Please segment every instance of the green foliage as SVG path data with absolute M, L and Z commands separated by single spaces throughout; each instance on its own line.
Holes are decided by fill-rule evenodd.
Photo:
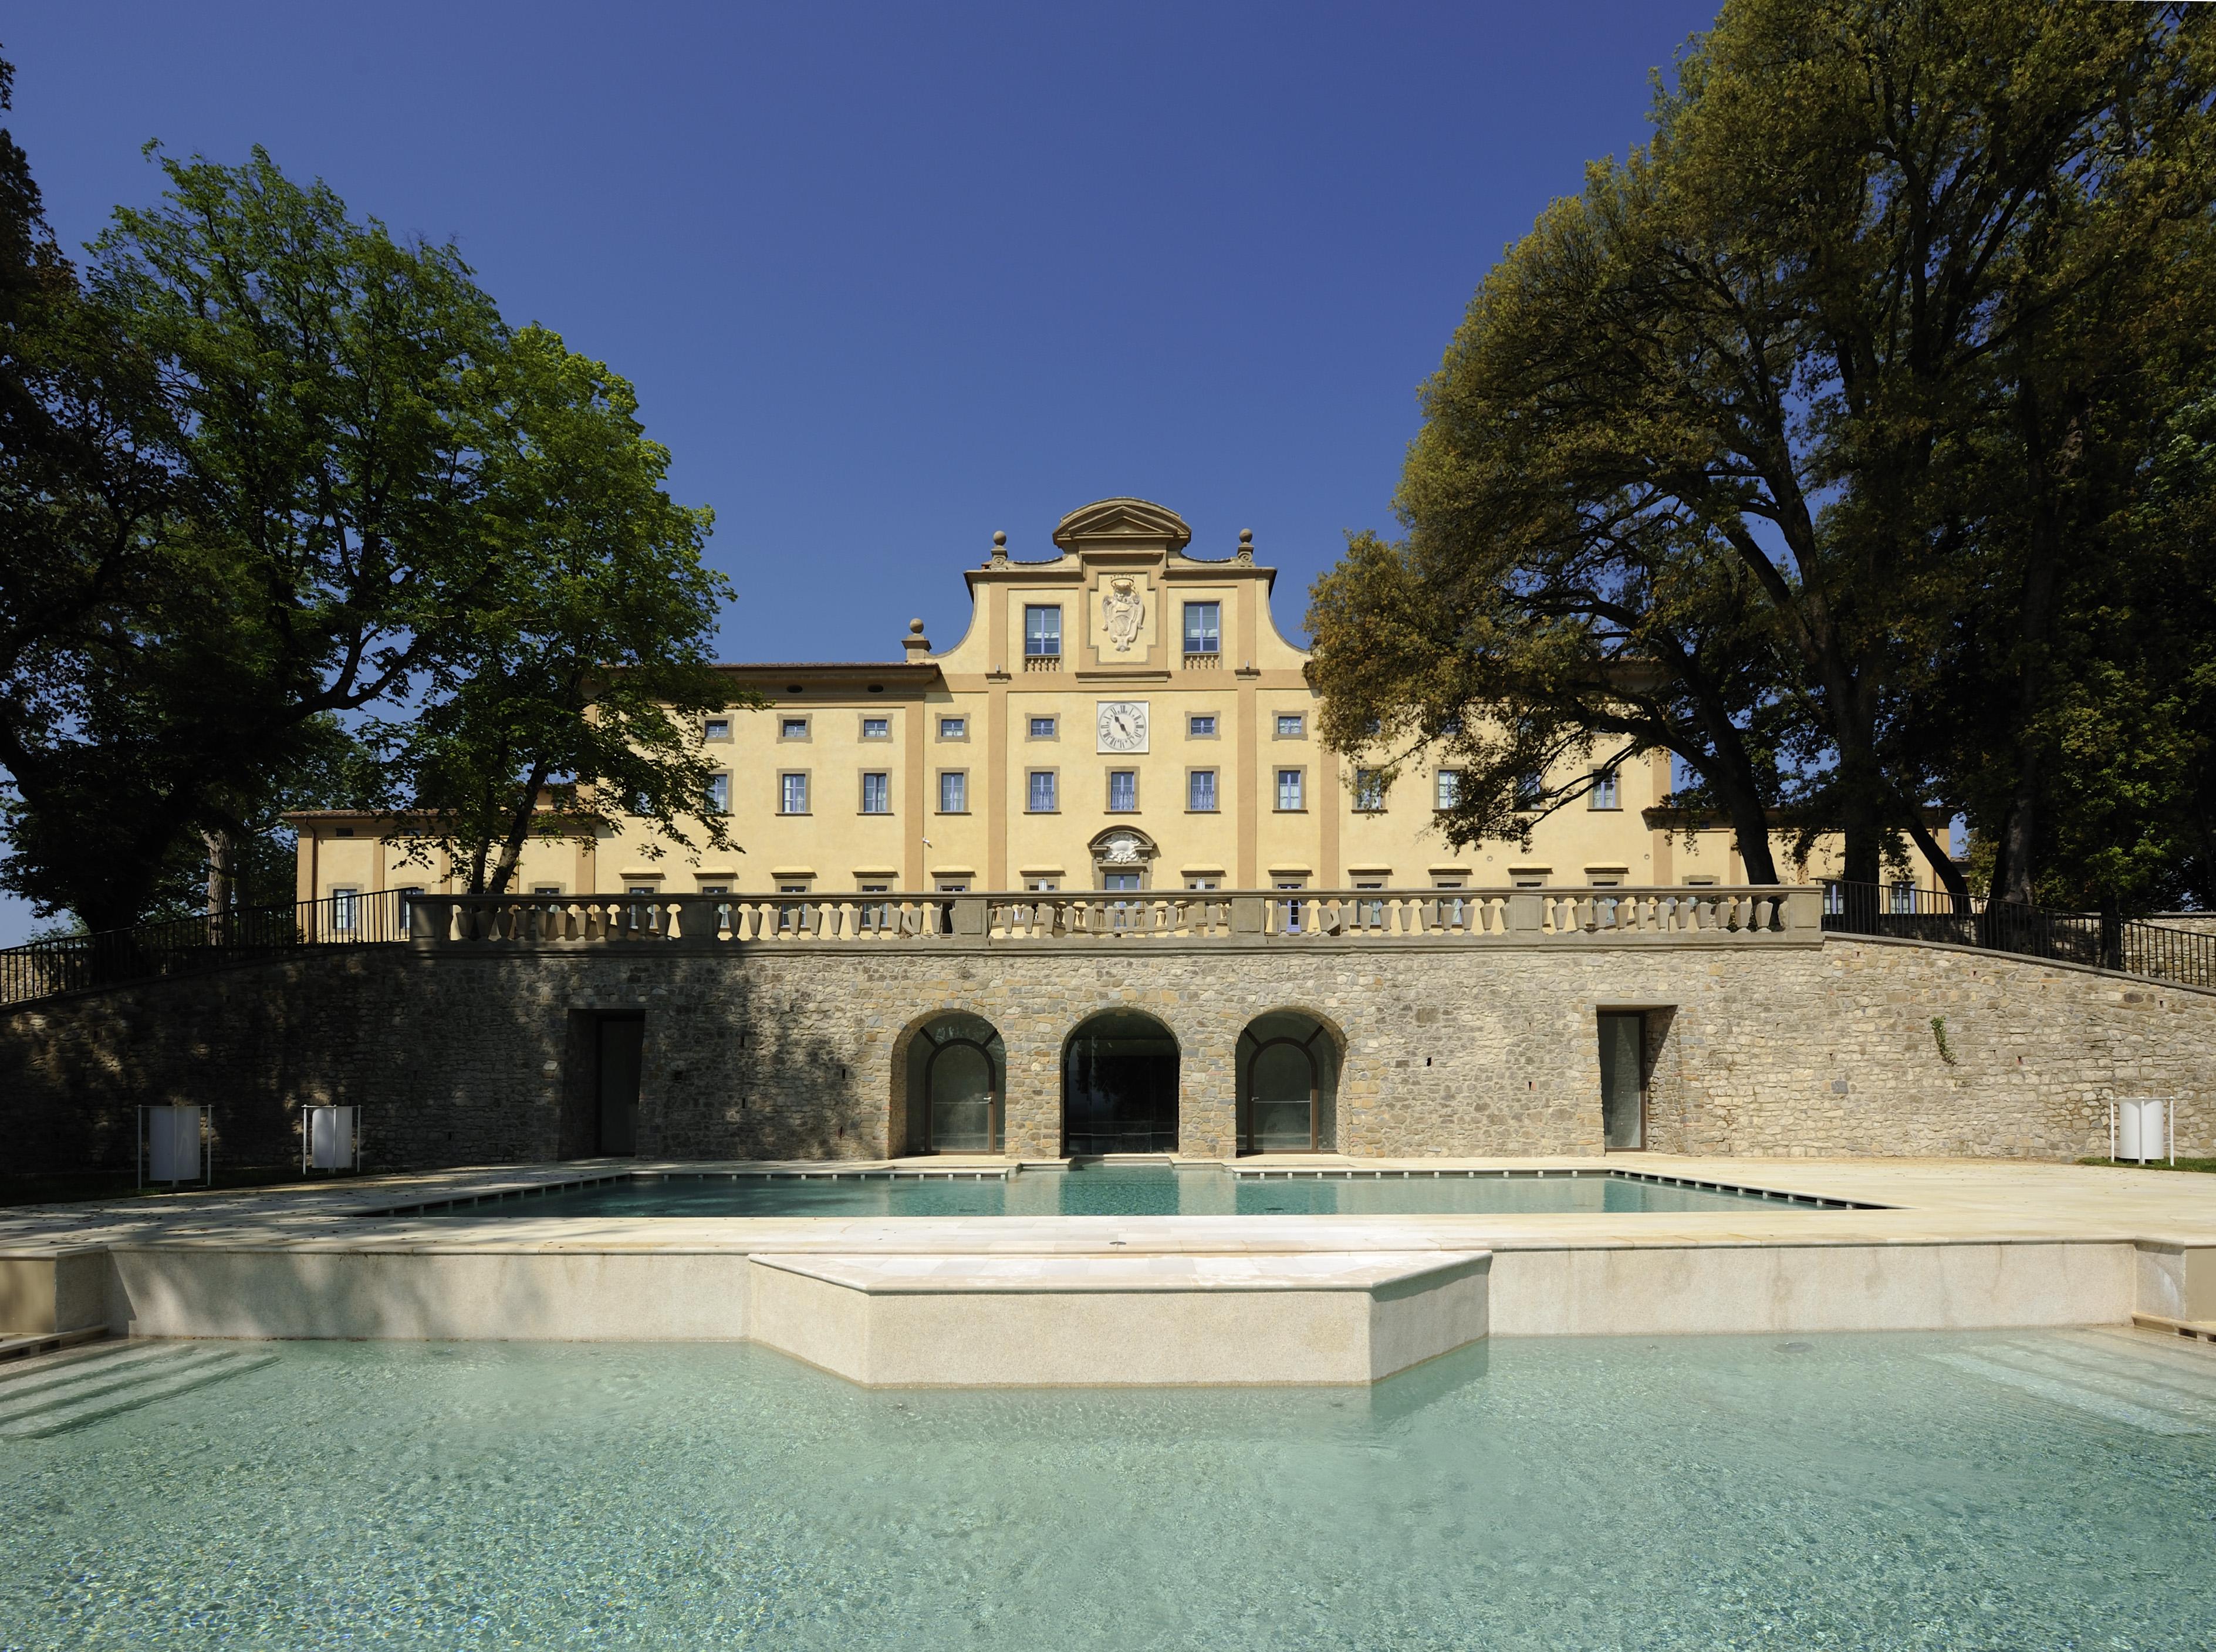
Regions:
M 411 851 L 428 866 L 447 861 L 464 872 L 471 892 L 502 892 L 526 841 L 535 835 L 590 841 L 640 817 L 681 848 L 732 848 L 723 817 L 702 808 L 711 766 L 699 746 L 700 714 L 760 702 L 754 690 L 731 688 L 711 667 L 708 650 L 726 583 L 699 561 L 712 514 L 674 504 L 662 489 L 669 455 L 643 435 L 631 385 L 600 364 L 569 352 L 557 335 L 526 327 L 483 375 L 485 495 L 481 511 L 497 583 L 431 672 L 430 701 L 412 721 L 379 728 L 406 780 Z
M 1448 824 L 1458 841 L 1529 829 L 1506 803 L 1519 765 L 1670 749 L 1699 780 L 1678 802 L 1720 810 L 1758 877 L 1773 825 L 1844 833 L 1847 876 L 1873 881 L 1896 833 L 1946 860 L 1926 821 L 1931 808 L 1963 808 L 1987 835 L 2037 843 L 2085 868 L 2161 809 L 2110 784 L 2106 817 L 2077 807 L 2099 788 L 2096 759 L 2140 776 L 2176 743 L 2154 730 L 2133 764 L 2097 729 L 2162 723 L 2137 623 L 2077 623 L 2136 550 L 2116 524 L 2145 478 L 2133 462 L 2200 361 L 2212 199 L 2210 28 L 2197 14 L 2070 0 L 1732 0 L 1657 101 L 1653 142 L 1589 170 L 1582 194 L 1556 202 L 1486 278 L 1433 380 L 1395 503 L 1408 532 L 1398 546 L 1361 537 L 1317 589 L 1312 620 L 1327 738 L 1350 751 L 1384 737 L 1405 755 L 1437 730 L 1474 771 L 1474 798 Z M 2131 866 L 2167 851 L 2126 848 Z
M 534 801 L 552 786 L 568 823 L 608 823 L 606 798 L 635 797 L 674 841 L 688 843 L 678 803 L 697 797 L 704 765 L 669 713 L 723 702 L 703 653 L 723 586 L 698 560 L 709 515 L 674 506 L 661 489 L 668 455 L 642 436 L 629 386 L 537 328 L 513 334 L 453 249 L 395 237 L 377 219 L 355 219 L 326 185 L 296 185 L 259 149 L 240 167 L 157 157 L 169 188 L 156 206 L 119 209 L 83 279 L 53 248 L 22 151 L 0 133 L 0 765 L 7 845 L 0 885 L 99 929 L 188 905 L 201 879 L 216 903 L 288 895 L 282 811 L 306 805 L 422 807 L 436 840 L 503 878 L 520 836 L 547 827 Z

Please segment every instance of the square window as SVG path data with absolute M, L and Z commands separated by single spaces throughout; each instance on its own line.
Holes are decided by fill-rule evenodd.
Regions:
M 1217 809 L 1217 773 L 1211 769 L 1191 770 L 1188 777 L 1188 810 L 1197 812 L 1215 812 Z
M 563 892 L 559 884 L 533 884 L 531 888 L 531 893 L 536 896 L 559 896 Z
M 945 814 L 956 814 L 967 812 L 966 784 L 966 773 L 962 771 L 942 771 L 939 777 L 939 812 Z
M 1033 878 L 1026 880 L 1025 888 L 1032 892 L 1059 892 L 1059 879 L 1052 878 Z
M 871 772 L 862 774 L 861 811 L 866 814 L 889 814 L 889 774 L 883 772 Z
M 1184 652 L 1189 655 L 1216 655 L 1221 652 L 1220 603 L 1213 601 L 1202 602 L 1195 601 L 1183 604 Z
M 1189 719 L 1189 738 L 1215 738 L 1217 734 L 1217 716 L 1211 714 L 1193 714 Z
M 708 883 L 700 885 L 699 893 L 705 895 L 725 895 L 730 892 L 729 885 L 723 883 Z
M 779 719 L 779 739 L 784 740 L 806 740 L 809 737 L 809 719 L 804 716 L 786 716 Z
M 717 774 L 709 777 L 705 789 L 705 800 L 708 812 L 717 814 L 728 813 L 729 810 L 730 792 L 730 776 L 726 774 Z
M 966 718 L 959 716 L 942 716 L 938 721 L 939 737 L 943 740 L 955 740 L 966 739 Z
M 945 894 L 964 894 L 969 892 L 970 885 L 967 879 L 940 878 L 935 881 L 935 892 Z
M 633 884 L 626 886 L 625 894 L 636 897 L 651 897 L 657 893 L 656 886 L 649 884 Z
M 1026 657 L 1037 658 L 1058 657 L 1062 652 L 1062 609 L 1057 606 L 1025 605 L 1025 651 Z
M 1610 769 L 1597 773 L 1588 795 L 1589 807 L 1597 811 L 1620 809 L 1618 776 L 1616 771 Z
M 1294 767 L 1277 771 L 1277 809 L 1280 811 L 1296 811 L 1304 808 L 1304 771 Z
M 1278 738 L 1304 738 L 1304 713 L 1281 713 L 1276 717 L 1276 731 Z
M 1112 812 L 1130 812 L 1136 811 L 1136 772 L 1132 770 L 1112 770 L 1108 774 L 1108 811 Z
M 1517 889 L 1537 889 L 1544 886 L 1544 876 L 1537 874 L 1516 874 L 1511 876 L 1511 886 Z
M 1220 879 L 1214 877 L 1193 875 L 1185 878 L 1185 885 L 1188 891 L 1215 891 L 1220 888 Z
M 1057 718 L 1054 716 L 1034 716 L 1028 718 L 1029 738 L 1038 740 L 1050 740 L 1057 737 Z
M 1380 770 L 1357 769 L 1355 778 L 1355 806 L 1357 811 L 1368 812 L 1382 811 L 1385 808 L 1386 789 L 1384 780 Z
M 710 740 L 726 740 L 730 737 L 731 727 L 729 718 L 710 718 L 705 720 L 704 726 L 704 738 Z
M 883 717 L 864 717 L 861 725 L 861 737 L 865 740 L 889 740 L 889 718 Z
M 1462 770 L 1443 769 L 1437 772 L 1436 781 L 1435 807 L 1441 811 L 1449 811 L 1457 806 L 1460 802 L 1462 776 Z
M 787 815 L 800 815 L 809 813 L 808 776 L 802 773 L 787 773 L 780 775 L 779 812 Z
M 1054 771 L 1031 771 L 1028 775 L 1026 807 L 1029 812 L 1042 813 L 1056 812 L 1057 809 L 1057 776 Z

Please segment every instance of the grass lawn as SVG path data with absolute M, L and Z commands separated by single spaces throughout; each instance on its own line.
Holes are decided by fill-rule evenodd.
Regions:
M 2179 1157 L 2173 1165 L 2164 1160 L 2155 1160 L 2143 1165 L 2133 1162 L 2117 1161 L 2097 1157 L 2078 1159 L 2078 1163 L 2091 1166 L 2108 1166 L 2115 1168 L 2174 1170 L 2216 1174 L 2216 1158 L 2198 1158 Z

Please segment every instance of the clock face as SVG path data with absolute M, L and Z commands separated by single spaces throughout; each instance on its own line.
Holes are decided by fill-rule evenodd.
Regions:
M 1098 703 L 1097 749 L 1099 752 L 1121 754 L 1144 753 L 1148 749 L 1148 703 L 1143 701 L 1103 701 Z

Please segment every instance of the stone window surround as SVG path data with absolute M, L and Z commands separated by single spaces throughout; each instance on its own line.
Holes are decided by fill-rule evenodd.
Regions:
M 1032 815 L 1050 815 L 1062 813 L 1059 805 L 1062 793 L 1059 767 L 1028 767 L 1025 769 L 1021 812 Z M 1032 800 L 1032 779 L 1039 775 L 1050 776 L 1053 806 L 1048 809 L 1035 808 Z
M 1379 771 L 1366 767 L 1357 767 L 1353 774 L 1353 786 L 1350 794 L 1353 810 L 1356 813 L 1381 814 L 1386 812 L 1389 789 L 1382 780 L 1376 780 L 1373 786 L 1365 785 L 1366 777 L 1378 776 Z M 1370 793 L 1374 791 L 1375 801 L 1370 800 Z
M 703 743 L 730 743 L 735 737 L 733 730 L 733 720 L 729 715 L 703 718 Z
M 1185 771 L 1185 813 L 1219 814 L 1222 812 L 1222 771 L 1216 765 L 1188 766 Z M 1194 775 L 1204 774 L 1216 777 L 1214 792 L 1215 801 L 1210 807 L 1204 809 L 1196 808 L 1192 802 L 1192 783 Z
M 947 743 L 967 743 L 970 740 L 970 729 L 971 717 L 970 713 L 934 712 L 934 737 L 937 741 Z M 951 722 L 959 724 L 959 732 L 947 733 L 947 724 Z
M 894 737 L 892 730 L 893 720 L 889 714 L 882 712 L 873 713 L 865 712 L 860 714 L 858 720 L 858 739 L 868 743 L 890 743 Z M 871 733 L 868 725 L 873 722 L 883 724 L 883 732 Z
M 1025 713 L 1025 741 L 1044 743 L 1059 741 L 1059 713 L 1050 715 Z M 1042 720 L 1049 724 L 1049 732 L 1038 733 L 1033 724 Z
M 1186 737 L 1191 740 L 1221 740 L 1221 713 L 1212 711 L 1197 712 L 1190 712 L 1186 713 L 1187 733 Z M 1206 733 L 1196 731 L 1193 727 L 1194 719 L 1200 717 L 1210 718 L 1210 728 Z
M 1442 766 L 1434 770 L 1432 782 L 1433 811 L 1439 813 L 1451 805 L 1440 802 L 1441 783 L 1444 777 L 1450 774 L 1455 777 L 1454 785 L 1457 804 L 1460 800 L 1462 786 L 1468 772 L 1462 767 Z
M 972 811 L 970 806 L 969 771 L 965 768 L 944 768 L 935 771 L 933 801 L 937 806 L 933 812 L 942 815 L 967 815 Z M 950 811 L 943 806 L 945 800 L 945 781 L 948 776 L 959 776 L 962 808 Z
M 799 743 L 810 741 L 812 737 L 812 714 L 779 711 L 777 714 L 779 722 L 777 738 L 779 743 Z M 789 732 L 790 725 L 796 723 L 801 726 L 797 734 Z
M 777 771 L 776 812 L 779 817 L 796 817 L 811 815 L 814 795 L 811 769 L 802 768 L 786 768 Z M 803 798 L 808 806 L 797 811 L 788 810 L 785 806 L 787 799 L 786 780 L 794 776 L 801 780 Z
M 1308 813 L 1308 773 L 1305 767 L 1272 766 L 1271 792 L 1273 813 Z M 1297 792 L 1301 802 L 1296 805 L 1289 809 L 1283 805 L 1283 778 L 1288 774 L 1297 774 L 1299 778 Z
M 702 798 L 704 811 L 725 816 L 731 812 L 734 777 L 729 769 L 714 771 L 707 778 L 710 790 Z M 723 799 L 720 809 L 713 805 L 713 788 L 719 780 L 722 784 Z
M 1274 740 L 1307 740 L 1307 713 L 1303 712 L 1273 711 L 1271 714 Z M 1292 718 L 1296 724 L 1291 732 L 1285 731 L 1283 723 L 1286 718 Z
M 891 793 L 891 771 L 865 770 L 858 774 L 857 813 L 875 817 L 889 817 L 896 812 Z M 868 808 L 868 781 L 873 775 L 884 780 L 885 808 L 874 811 Z
M 1103 813 L 1119 815 L 1136 815 L 1142 811 L 1143 804 L 1140 788 L 1141 772 L 1137 767 L 1119 766 L 1104 770 Z M 1130 777 L 1131 803 L 1128 809 L 1117 809 L 1113 803 L 1115 776 L 1126 774 Z

